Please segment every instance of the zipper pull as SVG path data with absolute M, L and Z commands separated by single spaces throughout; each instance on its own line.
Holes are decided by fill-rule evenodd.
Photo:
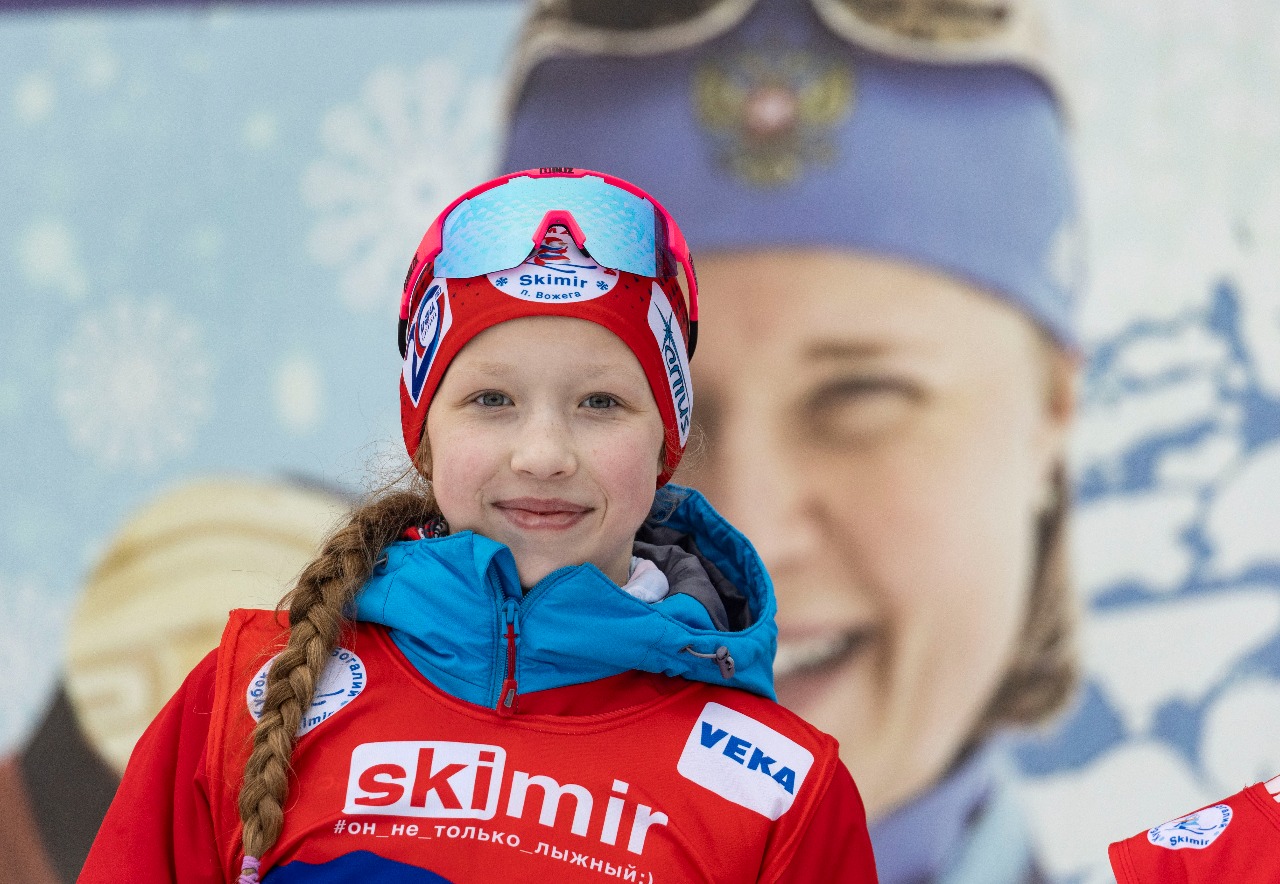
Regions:
M 516 667 L 517 639 L 519 635 L 518 604 L 514 599 L 507 599 L 504 606 L 503 617 L 507 647 L 507 664 L 505 677 L 501 689 L 497 711 L 501 714 L 507 715 L 514 714 L 518 688 L 515 675 Z

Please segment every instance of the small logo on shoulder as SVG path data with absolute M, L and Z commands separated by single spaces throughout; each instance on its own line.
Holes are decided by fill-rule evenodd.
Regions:
M 705 706 L 691 731 L 676 768 L 681 775 L 732 802 L 774 820 L 788 812 L 815 759 L 809 750 L 780 733 L 751 717 L 718 703 L 710 702 Z
M 1150 844 L 1172 850 L 1181 849 L 1203 849 L 1211 845 L 1228 826 L 1233 814 L 1231 807 L 1224 804 L 1220 804 L 1162 824 L 1150 829 L 1147 834 Z
M 348 704 L 362 692 L 367 682 L 365 665 L 355 653 L 340 647 L 333 650 L 325 669 L 320 678 L 310 707 L 303 716 L 298 731 L 299 737 L 308 733 Z M 255 721 L 260 719 L 264 703 L 268 675 L 271 667 L 277 658 L 273 657 L 262 667 L 251 681 L 246 693 L 246 699 L 249 711 Z

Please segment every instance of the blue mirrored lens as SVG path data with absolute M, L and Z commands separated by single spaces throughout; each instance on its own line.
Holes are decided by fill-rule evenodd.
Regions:
M 580 178 L 558 177 L 541 178 L 519 177 L 461 203 L 446 217 L 442 232 L 442 250 L 435 263 L 436 276 L 466 278 L 509 269 L 522 263 L 532 250 L 534 231 L 549 210 L 565 210 L 571 213 L 585 236 L 585 249 L 601 266 L 647 276 L 656 276 L 655 243 L 656 211 L 649 201 L 614 186 L 593 175 Z

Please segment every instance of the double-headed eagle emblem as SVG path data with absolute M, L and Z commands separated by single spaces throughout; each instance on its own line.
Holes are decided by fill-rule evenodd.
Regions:
M 756 186 L 780 186 L 796 180 L 807 166 L 831 165 L 837 156 L 833 129 L 851 113 L 854 94 L 854 76 L 847 61 L 826 57 L 805 49 L 760 46 L 710 58 L 695 70 L 693 83 L 694 101 L 699 120 L 713 138 L 718 161 L 737 176 Z

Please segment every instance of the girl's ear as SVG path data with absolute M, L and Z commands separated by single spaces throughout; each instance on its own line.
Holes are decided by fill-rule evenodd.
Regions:
M 424 423 L 423 433 L 416 452 L 413 458 L 414 467 L 425 481 L 430 482 L 431 478 L 432 462 L 430 448 L 426 433 L 426 428 Z

